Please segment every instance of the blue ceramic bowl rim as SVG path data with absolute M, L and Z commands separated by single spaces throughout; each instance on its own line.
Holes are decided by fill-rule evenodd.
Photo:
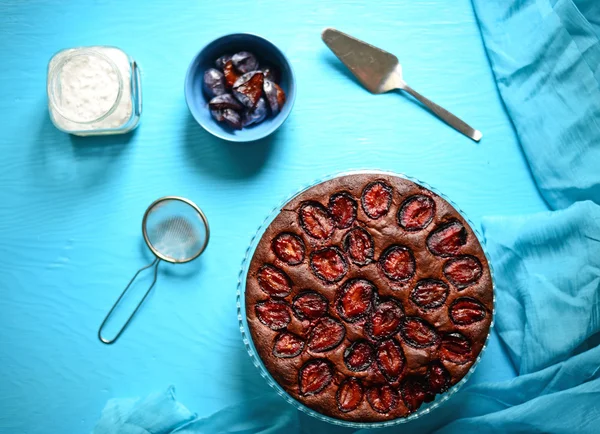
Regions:
M 244 33 L 235 33 L 225 34 L 214 39 L 205 44 L 195 55 L 192 59 L 187 69 L 184 84 L 184 92 L 187 106 L 190 113 L 197 123 L 206 131 L 214 136 L 226 141 L 235 142 L 250 142 L 259 140 L 269 136 L 281 126 L 287 119 L 292 111 L 296 96 L 296 87 L 295 72 L 290 61 L 283 51 L 277 47 L 274 43 L 262 36 L 252 33 Z M 192 83 L 191 74 L 194 66 L 198 58 L 206 48 L 216 42 L 234 36 L 248 36 L 260 39 L 273 47 L 281 56 L 291 71 L 290 88 L 288 92 L 292 97 L 286 101 L 286 105 L 289 104 L 289 108 L 285 112 L 280 112 L 276 117 L 282 117 L 278 121 L 273 123 L 271 128 L 265 131 L 263 135 L 249 140 L 241 136 L 235 136 L 211 130 L 197 117 L 188 100 Z

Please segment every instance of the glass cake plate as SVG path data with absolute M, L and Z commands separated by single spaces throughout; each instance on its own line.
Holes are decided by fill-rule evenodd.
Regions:
M 252 239 L 244 257 L 238 279 L 237 300 L 238 321 L 244 344 L 251 359 L 263 378 L 282 397 L 295 408 L 322 421 L 341 426 L 355 428 L 378 428 L 389 427 L 412 421 L 430 413 L 457 393 L 468 380 L 475 370 L 489 342 L 490 335 L 494 324 L 495 310 L 495 284 L 493 270 L 489 256 L 485 248 L 484 239 L 465 214 L 456 204 L 436 189 L 423 182 L 403 174 L 386 171 L 372 170 L 351 170 L 323 177 L 306 186 L 287 198 L 268 215 L 259 227 Z M 409 180 L 433 192 L 451 204 L 455 209 L 467 222 L 475 234 L 480 244 L 488 262 L 493 290 L 493 307 L 491 324 L 483 347 L 467 374 L 447 391 L 436 396 L 435 400 L 429 403 L 425 403 L 416 411 L 408 416 L 387 421 L 371 422 L 363 422 L 347 421 L 322 414 L 308 407 L 295 399 L 284 390 L 271 375 L 264 365 L 254 345 L 247 321 L 246 315 L 245 298 L 246 280 L 250 263 L 254 254 L 255 250 L 265 231 L 287 203 L 303 192 L 323 182 L 339 177 L 359 174 L 368 174 L 394 176 Z

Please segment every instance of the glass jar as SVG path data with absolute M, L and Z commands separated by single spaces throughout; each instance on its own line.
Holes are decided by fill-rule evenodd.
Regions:
M 136 62 L 119 48 L 106 46 L 68 48 L 55 54 L 51 59 L 48 66 L 47 89 L 50 118 L 55 126 L 61 131 L 79 136 L 121 134 L 131 131 L 138 125 L 142 110 L 141 82 L 139 69 Z

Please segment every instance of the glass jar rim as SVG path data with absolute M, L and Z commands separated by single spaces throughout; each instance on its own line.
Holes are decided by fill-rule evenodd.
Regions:
M 62 117 L 67 120 L 74 123 L 83 125 L 98 122 L 104 120 L 114 112 L 118 106 L 122 98 L 123 90 L 123 78 L 121 73 L 114 61 L 104 54 L 93 48 L 82 47 L 70 48 L 72 49 L 63 50 L 55 54 L 50 61 L 50 65 L 55 57 L 66 51 L 72 50 L 71 53 L 65 54 L 64 58 L 59 60 L 57 64 L 49 68 L 47 86 L 47 92 L 50 104 L 55 111 Z M 58 74 L 67 63 L 80 56 L 94 56 L 99 58 L 106 62 L 115 74 L 118 80 L 118 90 L 114 100 L 110 108 L 97 118 L 89 120 L 80 120 L 74 119 L 65 114 L 60 105 L 55 94 L 55 83 L 58 78 Z

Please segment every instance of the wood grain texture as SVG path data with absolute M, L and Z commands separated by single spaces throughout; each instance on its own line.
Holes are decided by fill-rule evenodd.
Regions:
M 290 193 L 326 174 L 353 168 L 375 168 L 402 172 L 428 182 L 454 200 L 478 226 L 483 215 L 528 213 L 544 209 L 496 90 L 469 0 L 415 2 L 410 0 L 303 2 L 225 0 L 221 2 L 88 0 L 75 2 L 14 0 L 0 2 L 0 112 L 3 129 L 0 139 L 0 255 L 0 345 L 0 433 L 90 432 L 108 397 L 141 396 L 175 383 L 180 400 L 201 416 L 269 390 L 245 353 L 238 330 L 235 308 L 236 275 L 250 238 L 267 213 Z M 261 34 L 276 43 L 290 58 L 298 80 L 298 98 L 288 122 L 273 136 L 255 144 L 229 144 L 213 138 L 196 125 L 187 111 L 183 94 L 183 76 L 192 57 L 206 43 L 222 34 L 245 31 Z M 56 131 L 48 119 L 45 93 L 46 65 L 53 53 L 65 47 L 97 44 L 117 45 L 137 59 L 143 71 L 144 111 L 140 128 L 133 135 L 107 138 L 73 138 Z M 141 240 L 140 220 L 147 205 L 166 193 L 187 196 L 201 206 L 210 220 L 212 235 L 206 254 L 185 266 L 161 265 L 160 281 L 137 319 L 116 346 L 105 347 L 95 337 L 103 316 L 135 270 L 151 259 Z M 396 93 L 374 96 L 362 89 L 320 41 L 320 30 L 330 25 L 396 54 L 404 67 L 405 80 L 415 89 L 484 132 L 482 143 L 475 144 L 439 121 L 406 96 Z M 513 375 L 497 341 L 493 342 L 472 382 Z

